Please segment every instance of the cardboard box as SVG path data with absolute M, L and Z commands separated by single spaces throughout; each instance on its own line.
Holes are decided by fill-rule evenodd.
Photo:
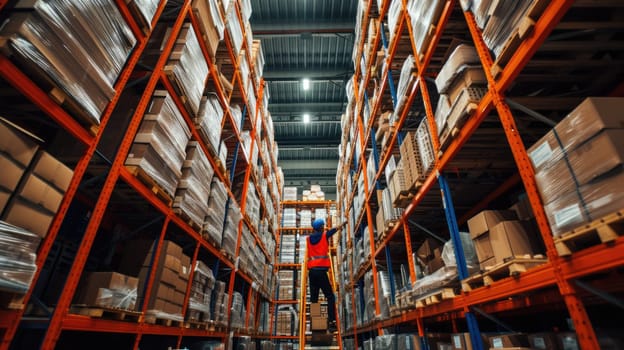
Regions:
M 50 225 L 55 215 L 43 211 L 33 206 L 23 199 L 17 198 L 9 203 L 5 209 L 5 216 L 3 220 L 9 223 L 27 230 L 38 235 L 39 237 L 44 238 L 47 234 Z
M 473 239 L 473 241 L 475 248 L 479 264 L 488 260 L 495 258 L 490 239 L 490 232 L 481 235 Z
M 490 348 L 498 348 L 521 347 L 529 347 L 528 337 L 524 334 L 516 333 L 514 334 L 504 334 L 492 336 L 489 337 Z
M 543 202 L 547 204 L 559 197 L 561 194 L 568 193 L 575 190 L 576 186 L 574 181 L 573 174 L 570 170 L 570 165 L 563 159 L 552 163 L 548 166 L 542 168 L 534 174 L 537 187 Z
M 534 214 L 529 200 L 527 195 L 523 193 L 519 198 L 518 202 L 517 202 L 508 209 L 515 211 L 517 216 L 519 220 L 528 220 L 534 218 Z
M 318 316 L 314 317 L 311 317 L 311 330 L 315 331 L 316 330 L 327 330 L 328 328 L 328 321 L 326 317 Z
M 491 228 L 500 222 L 506 220 L 512 220 L 517 219 L 515 212 L 508 210 L 485 210 L 468 220 L 468 225 L 471 237 L 473 239 L 486 232 Z
M 584 185 L 615 168 L 621 166 L 624 162 L 624 129 L 604 130 L 583 144 L 579 146 L 569 154 L 569 162 L 573 169 L 575 177 L 580 185 Z
M 310 315 L 312 318 L 321 316 L 321 303 L 310 303 Z
M 220 39 L 219 30 L 223 33 L 223 23 L 220 23 L 221 28 L 217 29 L 215 23 L 215 19 L 219 20 L 221 17 L 215 2 L 210 1 L 194 0 L 192 3 L 192 8 L 198 19 L 200 30 L 201 33 L 208 50 L 210 57 L 214 59 Z
M 11 192 L 15 190 L 20 180 L 24 173 L 24 168 L 5 155 L 0 153 L 0 169 L 3 169 L 0 173 L 0 188 L 1 188 L 9 192 Z
M 442 258 L 441 255 L 442 248 L 438 247 L 433 250 L 434 254 L 434 258 L 429 261 L 426 265 L 428 270 L 430 274 L 445 266 Z
M 535 349 L 554 350 L 559 350 L 557 337 L 555 333 L 551 332 L 545 332 L 543 333 L 537 333 L 528 335 L 528 339 L 531 347 Z
M 42 151 L 38 153 L 33 166 L 32 172 L 44 180 L 53 185 L 62 192 L 66 191 L 70 183 L 73 176 L 73 170 L 66 166 L 47 152 Z
M 624 109 L 624 98 L 618 97 L 591 97 L 586 99 L 564 118 L 560 123 L 555 126 L 555 130 L 565 149 L 572 149 L 581 144 L 604 129 L 624 129 L 624 118 L 622 118 L 622 112 Z
M 42 209 L 50 214 L 55 214 L 63 198 L 63 194 L 37 176 L 31 173 L 27 175 L 18 193 L 21 198 Z
M 562 332 L 557 334 L 558 344 L 560 349 L 563 350 L 580 350 L 580 346 L 578 344 L 576 333 L 572 332 Z
M 13 160 L 23 167 L 25 167 L 29 165 L 36 152 L 38 147 L 32 136 L 28 135 L 17 128 L 3 121 L 0 121 L 0 152 L 7 154 Z
M 490 233 L 490 240 L 497 264 L 512 258 L 525 255 L 532 255 L 536 254 L 535 245 L 526 231 L 524 225 L 519 221 L 504 221 L 491 228 Z
M 465 68 L 453 81 L 449 87 L 446 93 L 448 96 L 451 106 L 457 98 L 461 93 L 464 88 L 474 86 L 476 85 L 487 86 L 487 79 L 483 70 L 482 66 L 471 66 Z
M 424 242 L 420 246 L 416 252 L 416 256 L 425 264 L 435 258 L 435 249 L 440 247 L 438 241 L 431 238 L 426 238 Z
M 624 107 L 624 98 L 616 98 L 604 97 L 598 98 L 592 97 L 585 100 L 549 132 L 541 139 L 527 150 L 536 171 L 554 161 L 561 159 L 563 155 L 562 148 L 569 152 L 604 129 L 620 129 L 624 128 L 624 122 L 621 116 L 621 112 Z

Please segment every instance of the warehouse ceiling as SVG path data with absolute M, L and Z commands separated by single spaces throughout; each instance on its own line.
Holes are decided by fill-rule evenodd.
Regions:
M 286 186 L 297 186 L 300 192 L 313 184 L 320 184 L 328 199 L 335 199 L 335 179 L 338 160 L 338 147 L 341 137 L 340 118 L 346 106 L 345 84 L 353 72 L 352 54 L 357 0 L 252 0 L 253 9 L 251 21 L 254 38 L 261 40 L 265 59 L 264 76 L 270 96 L 268 108 L 273 118 L 275 137 L 279 147 L 278 165 L 282 167 Z M 309 89 L 304 89 L 304 78 L 309 80 Z M 309 123 L 304 123 L 304 114 L 309 114 Z

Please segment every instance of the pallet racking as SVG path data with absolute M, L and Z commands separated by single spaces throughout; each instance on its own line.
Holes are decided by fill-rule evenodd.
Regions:
M 114 87 L 115 93 L 101 117 L 99 125 L 85 124 L 77 120 L 72 110 L 54 100 L 46 89 L 7 56 L 0 55 L 0 77 L 20 93 L 7 97 L 18 99 L 18 104 L 36 106 L 27 110 L 38 118 L 12 120 L 25 128 L 56 140 L 48 145 L 56 155 L 75 170 L 72 180 L 45 238 L 37 253 L 37 272 L 20 309 L 0 311 L 0 349 L 35 347 L 50 349 L 90 338 L 104 347 L 111 345 L 135 349 L 156 344 L 179 347 L 202 338 L 212 338 L 226 343 L 236 337 L 247 335 L 260 339 L 268 337 L 268 318 L 260 315 L 260 308 L 271 303 L 271 284 L 239 264 L 238 256 L 244 228 L 252 233 L 252 245 L 261 250 L 268 267 L 274 259 L 258 230 L 258 222 L 253 222 L 245 211 L 249 186 L 254 186 L 260 200 L 262 217 L 267 219 L 270 234 L 276 231 L 277 216 L 281 184 L 278 171 L 264 92 L 264 81 L 258 75 L 262 67 L 253 67 L 251 41 L 243 40 L 241 48 L 245 58 L 234 51 L 231 35 L 227 32 L 217 51 L 218 59 L 212 58 L 203 39 L 198 41 L 209 69 L 208 80 L 210 88 L 225 111 L 221 136 L 230 154 L 225 165 L 201 137 L 185 104 L 185 96 L 179 94 L 164 69 L 184 23 L 190 24 L 198 38 L 202 38 L 198 21 L 190 0 L 176 2 L 160 1 L 151 23 L 142 23 L 127 1 L 114 1 L 137 41 Z M 226 283 L 228 296 L 238 291 L 244 296 L 246 312 L 241 328 L 233 329 L 230 324 L 214 327 L 197 327 L 185 322 L 158 324 L 147 323 L 144 314 L 148 305 L 144 305 L 135 322 L 90 317 L 71 313 L 72 300 L 83 272 L 89 269 L 103 240 L 121 244 L 122 240 L 113 236 L 113 229 L 118 223 L 134 229 L 131 235 L 154 232 L 146 236 L 155 242 L 155 253 L 158 257 L 165 239 L 177 241 L 191 258 L 193 267 L 198 259 L 210 265 L 216 277 Z M 156 185 L 138 177 L 123 165 L 155 88 L 164 89 L 171 95 L 196 141 L 209 160 L 217 178 L 227 186 L 227 204 L 237 204 L 244 217 L 238 222 L 236 249 L 233 255 L 227 255 L 216 245 L 203 238 L 201 230 L 173 211 L 170 199 L 162 196 Z M 42 305 L 42 294 L 49 293 L 49 263 L 66 261 L 66 279 L 57 283 L 53 305 Z M 143 61 L 149 54 L 147 49 L 158 28 L 169 28 L 169 35 L 150 68 Z M 237 18 L 243 38 L 252 37 L 243 15 L 244 2 L 233 1 L 226 10 L 219 4 L 221 18 L 227 13 Z M 236 125 L 228 107 L 232 104 L 244 105 L 241 125 Z M 251 62 L 250 88 L 245 89 L 248 77 L 240 69 L 241 61 Z M 154 264 L 143 296 L 147 300 L 154 287 Z M 3 0 L 0 4 L 0 15 L 11 17 L 12 6 Z M 242 146 L 241 130 L 249 131 L 251 141 L 247 151 Z M 182 315 L 186 315 L 191 287 L 187 282 Z M 73 246 L 68 255 L 59 254 L 59 247 Z M 231 321 L 232 298 L 228 298 L 227 319 Z M 259 152 L 262 143 L 269 145 L 266 152 Z M 225 69 L 230 69 L 230 77 L 222 78 Z M 262 191 L 261 178 L 269 190 Z M 223 84 L 233 87 L 227 92 Z M 32 313 L 43 309 L 43 315 Z M 257 162 L 251 157 L 259 153 Z M 226 63 L 217 68 L 217 61 Z M 119 335 L 112 339 L 108 333 Z M 68 235 L 68 229 L 77 231 Z M 111 145 L 111 139 L 119 142 Z
M 361 284 L 365 271 L 373 271 L 376 316 L 380 314 L 377 272 L 380 263 L 387 266 L 392 279 L 392 265 L 398 262 L 409 266 L 409 282 L 417 281 L 412 254 L 414 244 L 422 239 L 429 226 L 447 234 L 460 247 L 459 226 L 483 209 L 500 204 L 510 194 L 525 191 L 545 245 L 548 262 L 512 278 L 503 278 L 487 286 L 463 292 L 451 299 L 368 324 L 358 325 L 357 314 L 353 313 L 353 326 L 344 333 L 356 349 L 365 340 L 384 333 L 384 329 L 415 327 L 422 338 L 429 329 L 470 330 L 474 344 L 478 343 L 479 325 L 495 328 L 483 314 L 493 314 L 507 320 L 513 315 L 528 319 L 551 306 L 570 317 L 582 349 L 599 349 L 595 326 L 600 319 L 590 317 L 587 308 L 596 306 L 590 295 L 600 295 L 608 301 L 615 300 L 608 292 L 620 294 L 621 288 L 609 285 L 609 279 L 623 280 L 617 270 L 624 263 L 621 236 L 609 245 L 603 244 L 572 253 L 571 257 L 559 257 L 535 182 L 535 175 L 525 147 L 545 133 L 546 125 L 535 125 L 526 115 L 545 120 L 534 109 L 559 120 L 586 96 L 622 96 L 621 79 L 605 79 L 606 84 L 558 97 L 555 92 L 529 97 L 526 87 L 538 83 L 548 89 L 556 90 L 567 69 L 586 70 L 571 80 L 599 83 L 598 76 L 604 76 L 601 59 L 582 54 L 580 47 L 596 39 L 609 53 L 622 43 L 617 38 L 608 35 L 600 39 L 588 34 L 622 27 L 610 14 L 621 12 L 621 4 L 611 1 L 534 1 L 540 12 L 532 17 L 526 34 L 515 38 L 506 62 L 494 61 L 472 12 L 463 10 L 459 1 L 441 1 L 439 18 L 431 24 L 424 47 L 420 52 L 413 38 L 413 30 L 408 9 L 410 1 L 361 1 L 357 21 L 361 29 L 354 51 L 355 74 L 352 81 L 355 98 L 343 118 L 343 140 L 338 182 L 342 214 L 350 221 L 350 233 L 342 244 L 347 252 L 365 235 L 369 235 L 371 257 L 359 271 L 348 261 L 351 278 L 342 291 L 351 294 L 352 310 L 360 307 L 354 289 Z M 375 200 L 384 181 L 384 169 L 402 141 L 404 131 L 414 128 L 414 115 L 421 116 L 428 124 L 436 157 L 434 167 L 406 206 L 400 218 L 379 242 L 375 243 L 374 220 Z M 455 41 L 470 43 L 475 46 L 488 83 L 488 90 L 472 114 L 445 149 L 441 148 L 434 115 L 435 89 L 428 84 L 439 71 Z M 416 82 L 407 94 L 406 106 L 391 127 L 391 137 L 382 151 L 376 143 L 375 126 L 382 113 L 397 104 L 395 85 L 397 67 L 408 54 L 416 56 Z M 361 177 L 364 190 L 363 208 L 354 208 L 356 183 Z M 487 184 L 470 179 L 475 170 L 488 173 Z M 461 280 L 468 277 L 461 257 L 457 263 Z M 394 31 L 386 28 L 386 19 L 396 21 Z M 352 127 L 355 131 L 347 148 L 348 132 Z M 575 66 L 574 59 L 585 58 Z M 389 14 L 392 5 L 398 12 Z

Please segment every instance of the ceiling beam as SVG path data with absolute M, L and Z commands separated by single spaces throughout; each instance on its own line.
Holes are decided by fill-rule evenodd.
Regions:
M 311 169 L 309 170 L 318 169 L 337 169 L 338 164 L 338 160 L 328 160 L 278 160 L 278 166 L 280 166 L 285 173 L 289 170 L 302 170 Z M 311 176 L 313 176 L 313 172 L 311 172 Z
M 268 23 L 264 23 L 252 22 L 252 29 L 255 37 L 265 37 L 291 35 L 310 34 L 345 34 L 354 33 L 355 21 L 351 20 L 343 20 L 345 21 L 317 22 L 312 23 L 290 22 L 284 22 L 276 21 Z
M 348 77 L 353 74 L 352 67 L 344 67 L 345 68 L 322 69 L 324 68 L 319 69 L 295 70 L 271 70 L 265 69 L 263 75 L 264 80 L 273 81 L 284 81 L 301 80 L 304 78 L 310 79 L 311 81 L 326 80 L 335 80 L 333 81 L 341 80 L 341 78 Z
M 268 109 L 272 113 L 295 113 L 299 114 L 305 112 L 313 113 L 316 112 L 331 112 L 342 113 L 347 103 L 339 102 L 332 102 L 310 103 L 298 103 L 294 102 L 292 103 L 269 103 Z

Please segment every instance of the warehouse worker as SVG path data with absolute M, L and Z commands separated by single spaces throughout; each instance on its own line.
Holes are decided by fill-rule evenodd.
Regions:
M 307 265 L 309 277 L 310 291 L 310 299 L 311 303 L 318 303 L 319 290 L 322 290 L 328 304 L 328 330 L 331 334 L 337 330 L 335 308 L 335 296 L 329 279 L 328 272 L 330 267 L 329 246 L 330 237 L 342 228 L 344 224 L 326 231 L 324 230 L 325 222 L 323 219 L 315 219 L 312 224 L 313 232 L 307 239 Z

